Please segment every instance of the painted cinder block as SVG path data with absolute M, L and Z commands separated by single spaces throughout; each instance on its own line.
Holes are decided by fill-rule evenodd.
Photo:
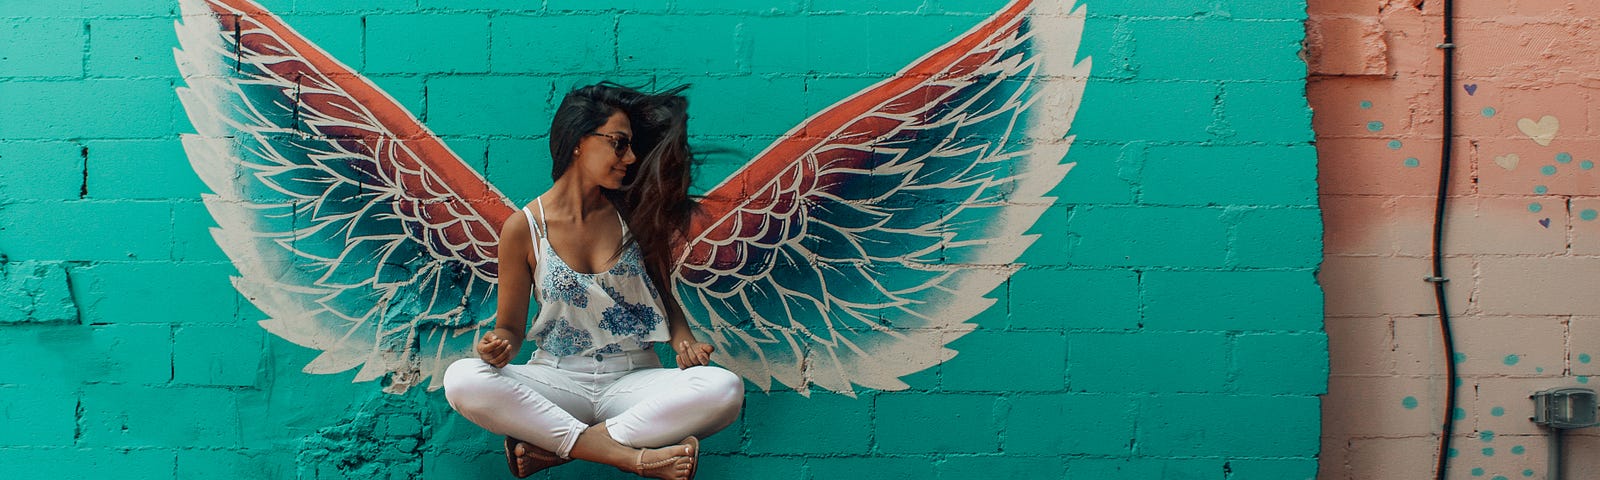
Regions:
M 1156 395 L 1141 402 L 1138 444 L 1139 452 L 1160 456 L 1198 456 L 1291 457 L 1314 458 L 1320 446 L 1315 435 L 1273 435 L 1266 432 L 1316 432 L 1319 428 L 1319 398 L 1312 396 L 1256 396 L 1221 394 Z
M 941 389 L 951 391 L 1013 391 L 1017 392 L 1040 391 L 1063 391 L 1066 384 L 1067 343 L 1063 333 L 1056 331 L 1002 331 L 984 330 L 967 333 L 947 346 L 959 352 L 956 358 L 947 361 L 940 366 Z M 997 367 L 1009 370 L 1006 375 L 996 375 L 994 371 Z
M 1592 284 L 1573 279 L 1593 278 L 1594 272 L 1600 272 L 1600 259 L 1580 257 L 1488 257 L 1479 259 L 1480 288 L 1477 300 L 1484 313 L 1493 314 L 1591 315 L 1600 314 L 1600 296 L 1592 295 Z
M 192 201 L 180 201 L 172 203 L 172 247 L 170 260 L 176 262 L 211 263 L 229 261 L 213 238 L 211 231 L 217 224 L 203 203 L 197 199 Z
M 1258 394 L 1319 395 L 1327 392 L 1328 359 L 1328 336 L 1319 332 L 1287 334 L 1283 333 L 1243 334 L 1235 338 L 1232 360 L 1237 367 L 1232 382 L 1233 390 L 1243 394 Z
M 1068 333 L 1068 366 L 1069 390 L 1076 392 L 1210 392 L 1222 390 L 1227 380 L 1227 364 L 1228 340 L 1226 334 L 1189 332 L 1143 332 L 1139 333 Z
M 1121 329 L 1128 330 L 1138 328 L 1140 320 L 1138 274 L 1131 269 L 1098 270 L 1028 268 L 1013 273 L 1010 282 L 1011 302 L 1009 307 L 1011 328 Z
M 1582 376 L 1600 376 L 1600 316 L 1572 316 L 1569 321 L 1570 330 L 1567 361 L 1572 374 Z M 1600 383 L 1593 388 L 1600 389 Z
M 172 48 L 178 44 L 172 18 L 163 16 L 152 18 L 92 18 L 87 23 L 87 31 L 91 32 L 86 62 L 89 76 L 98 77 L 126 77 L 159 76 L 176 77 L 178 73 L 174 66 Z
M 868 34 L 868 17 L 860 15 L 832 15 L 826 16 L 804 15 L 800 16 L 772 16 L 751 18 L 742 23 L 742 39 L 747 39 L 749 51 L 746 63 L 753 74 L 863 75 L 873 72 L 868 55 L 863 55 L 860 43 Z
M 1309 207 L 1271 208 L 1237 207 L 1228 209 L 1223 221 L 1232 225 L 1227 265 L 1238 268 L 1285 268 L 1308 269 L 1316 267 L 1321 261 L 1323 229 L 1318 209 Z
M 85 159 L 87 176 L 83 186 L 89 199 L 126 199 L 149 200 L 172 199 L 198 199 L 200 192 L 207 190 L 187 160 L 181 143 L 172 139 L 118 140 L 89 141 L 84 144 L 88 151 Z
M 179 384 L 209 386 L 248 387 L 259 385 L 266 342 L 265 331 L 249 325 L 238 326 L 184 325 L 174 331 L 173 383 Z
M 694 121 L 694 128 L 700 135 L 725 136 L 769 135 L 789 131 L 815 112 L 803 110 L 803 105 L 791 100 L 780 92 L 803 92 L 806 87 L 803 79 L 792 77 L 705 77 L 691 76 L 684 79 L 692 85 L 689 115 Z M 762 112 L 756 116 L 751 112 Z
M 284 22 L 309 39 L 318 47 L 340 62 L 356 71 L 365 73 L 363 48 L 364 13 L 374 13 L 374 10 L 364 9 L 346 14 L 338 14 L 322 12 L 290 13 L 286 10 L 279 10 L 268 7 L 269 11 L 278 12 Z M 373 1 L 374 8 L 382 8 L 381 1 Z M 310 3 L 316 5 L 326 5 L 330 2 L 319 1 Z
M 0 325 L 19 323 L 79 323 L 81 313 L 71 288 L 66 266 L 58 262 L 23 261 L 0 263 Z
M 1063 162 L 1076 164 L 1052 193 L 1058 203 L 1075 204 L 1131 204 L 1134 200 L 1135 185 L 1141 184 L 1139 177 L 1146 154 L 1145 144 L 1137 142 L 1118 144 L 1075 142 Z
M 33 386 L 0 386 L 0 419 L 7 427 L 0 430 L 0 450 L 7 450 L 11 447 L 73 446 L 78 425 L 76 415 L 77 394 L 74 387 L 37 385 Z
M 722 15 L 670 16 L 649 15 L 622 15 L 616 28 L 620 67 L 624 71 L 637 71 L 699 75 L 735 73 L 745 54 L 741 43 L 736 35 L 742 21 L 741 17 Z
M 1388 478 L 1428 478 L 1434 474 L 1435 462 L 1434 456 L 1438 449 L 1438 439 L 1419 435 L 1399 438 L 1365 437 L 1350 439 L 1347 458 L 1349 477 L 1336 477 L 1350 480 Z M 1450 470 L 1458 474 L 1468 472 L 1459 462 L 1451 462 Z
M 1249 21 L 1227 20 L 1216 17 L 1203 17 L 1198 19 L 1166 19 L 1135 20 L 1128 23 L 1135 42 L 1141 44 L 1166 45 L 1184 44 L 1186 48 L 1142 50 L 1135 55 L 1141 79 L 1222 80 L 1283 80 L 1294 81 L 1303 80 L 1306 74 L 1305 62 L 1299 56 L 1305 31 L 1303 23 L 1290 21 Z M 1309 134 L 1301 127 L 1301 134 Z
M 1397 359 L 1403 356 L 1397 349 L 1394 339 L 1395 333 L 1392 320 L 1387 317 L 1334 317 L 1325 319 L 1328 348 L 1330 373 L 1334 375 L 1388 375 L 1396 373 Z
M 1066 227 L 1080 236 L 1071 247 L 1070 262 L 1078 265 L 1101 266 L 1198 267 L 1222 267 L 1226 262 L 1228 234 L 1228 226 L 1223 220 L 1223 211 L 1217 208 L 1149 206 L 1135 207 L 1107 206 L 1084 206 L 1073 211 Z
M 870 15 L 867 22 L 866 49 L 863 53 L 868 57 L 868 72 L 887 75 L 897 72 L 933 50 L 957 37 L 979 23 L 982 17 L 934 15 Z M 904 34 L 912 31 L 920 33 L 913 37 Z
M 82 153 L 83 147 L 79 142 L 63 141 L 0 141 L 0 204 L 32 200 L 59 200 L 78 199 L 82 193 L 84 160 Z
M 1444 405 L 1443 378 L 1412 376 L 1387 376 L 1375 377 L 1338 375 L 1329 378 L 1328 393 L 1322 406 L 1323 436 L 1376 436 L 1391 437 L 1436 435 L 1443 417 Z
M 545 138 L 491 138 L 487 144 L 486 160 L 482 170 L 488 182 L 519 206 L 525 205 L 552 185 L 549 140 Z
M 490 51 L 491 71 L 495 73 L 541 73 L 568 74 L 576 72 L 610 72 L 616 68 L 616 16 L 611 14 L 571 14 L 555 16 L 496 15 L 491 20 L 491 37 L 493 44 Z
M 548 133 L 554 110 L 551 98 L 554 87 L 549 79 L 529 76 L 446 76 L 427 79 L 427 125 L 438 135 L 491 135 L 530 136 Z M 468 154 L 458 151 L 465 158 Z
M 0 360 L 13 367 L 0 371 L 0 384 L 66 386 L 89 382 L 115 381 L 130 386 L 162 384 L 170 380 L 172 368 L 171 329 L 168 325 L 107 325 L 101 326 L 52 325 L 24 327 L 14 326 L 5 327 L 5 334 L 0 336 Z
M 108 472 L 114 472 L 118 478 L 129 480 L 171 480 L 177 478 L 174 473 L 175 463 L 175 451 L 171 449 L 151 448 L 130 449 L 118 448 L 80 447 L 36 448 L 0 448 L 0 469 L 9 472 L 28 472 L 41 478 L 90 478 L 106 476 Z
M 925 458 L 911 457 L 824 457 L 806 460 L 800 479 L 805 480 L 819 480 L 857 477 L 868 471 L 874 479 L 889 480 L 925 480 L 936 476 L 936 464 Z M 763 472 L 760 476 L 765 476 L 768 472 Z
M 236 439 L 240 437 L 239 410 L 234 392 L 217 388 L 151 388 L 144 386 L 98 384 L 85 386 L 82 395 L 83 422 L 82 445 L 93 447 L 193 447 L 210 445 L 220 439 Z M 184 412 L 185 422 L 171 422 L 171 413 Z
M 1312 112 L 1305 103 L 1305 85 L 1302 81 L 1286 80 L 1284 81 L 1256 83 L 1250 82 L 1230 82 L 1223 85 L 1222 117 L 1233 134 L 1231 140 L 1239 141 L 1308 144 L 1313 138 L 1309 126 L 1312 120 Z M 1314 163 L 1292 162 L 1294 166 L 1311 168 Z M 1310 154 L 1307 148 L 1292 150 L 1297 153 Z
M 656 13 L 662 13 L 670 6 L 665 2 L 642 0 L 604 0 L 596 1 L 574 0 L 552 0 L 546 2 L 548 10 L 554 13 L 562 14 L 572 12 L 613 11 L 633 14 Z
M 375 73 L 474 73 L 487 71 L 489 64 L 489 17 L 482 14 L 461 13 L 457 14 L 415 14 L 371 15 L 366 17 L 366 41 L 369 46 L 364 52 L 366 70 Z M 417 32 L 430 32 L 419 36 Z
M 1325 314 L 1331 316 L 1354 315 L 1419 315 L 1436 314 L 1438 309 L 1432 284 L 1423 280 L 1432 274 L 1432 263 L 1424 258 L 1401 257 L 1369 257 L 1329 256 L 1324 261 L 1318 276 L 1325 298 Z M 1467 310 L 1474 286 L 1475 270 L 1472 258 L 1447 258 L 1444 264 L 1445 275 L 1452 280 L 1445 284 L 1449 310 L 1454 314 L 1462 314 Z
M 1458 360 L 1456 367 L 1459 375 L 1516 375 L 1523 376 L 1560 374 L 1566 365 L 1566 335 L 1568 328 L 1565 319 L 1557 316 L 1539 317 L 1517 316 L 1465 316 L 1452 318 L 1453 337 Z
M 776 392 L 769 394 L 754 394 L 747 396 L 743 415 L 749 432 L 748 442 L 739 453 L 755 455 L 767 454 L 790 455 L 839 454 L 863 454 L 868 452 L 871 433 L 871 399 L 864 397 L 853 398 L 814 390 L 807 398 L 793 392 Z
M 167 136 L 175 131 L 175 115 L 179 108 L 176 96 L 172 94 L 173 81 L 169 79 L 143 78 L 139 79 L 91 79 L 70 82 L 56 81 L 22 81 L 0 82 L 0 111 L 15 112 L 32 112 L 33 115 L 0 115 L 0 134 L 9 139 L 33 139 L 56 140 L 79 138 L 150 138 Z
M 998 451 L 1000 439 L 997 424 L 998 405 L 996 395 L 966 394 L 880 393 L 875 397 L 873 427 L 877 450 L 887 454 L 906 454 L 931 452 L 952 453 L 994 453 Z
M 1230 480 L 1311 480 L 1317 478 L 1318 468 L 1318 460 L 1314 458 L 1301 458 L 1297 459 L 1236 459 L 1228 461 L 1227 466 L 1228 476 L 1224 477 Z
M 1216 117 L 1214 100 L 1221 91 L 1217 84 L 1206 82 L 1158 82 L 1152 81 L 1122 82 L 1091 79 L 1085 90 L 1083 107 L 1074 120 L 1073 130 L 1079 141 L 1204 141 L 1217 138 L 1210 130 Z M 1114 102 L 1117 108 L 1094 107 L 1097 102 Z
M 806 459 L 792 456 L 753 456 L 736 455 L 732 456 L 701 456 L 696 476 L 703 475 L 707 478 L 770 478 L 784 480 L 797 480 L 805 478 L 805 467 Z
M 1129 455 L 1134 447 L 1137 404 L 1132 397 L 1110 394 L 1073 394 L 1021 395 L 1012 398 L 1003 440 L 1004 452 L 1015 455 Z
M 222 450 L 200 449 L 181 449 L 177 451 L 175 478 L 219 478 L 264 479 L 294 478 L 295 474 L 295 458 L 298 452 L 266 449 L 242 449 Z M 505 467 L 503 455 L 496 455 L 495 459 L 500 460 L 496 464 L 502 471 Z M 459 465 L 466 462 L 455 462 Z
M 65 77 L 80 78 L 84 73 L 84 52 L 88 37 L 88 28 L 82 19 L 72 18 L 36 18 L 24 20 L 7 21 L 0 25 L 0 75 L 7 77 Z M 7 5 L 7 11 L 14 7 Z
M 1073 480 L 1084 479 L 1121 479 L 1130 480 L 1141 479 L 1188 480 L 1211 480 L 1222 477 L 1224 460 L 1220 458 L 1174 458 L 1158 456 L 1138 456 L 1136 457 L 1090 458 L 1068 458 L 1068 478 Z
M 1200 146 L 1151 146 L 1139 176 L 1140 202 L 1155 204 L 1200 205 L 1314 205 L 1316 201 L 1315 152 L 1311 146 L 1288 147 L 1263 145 L 1221 146 L 1210 145 Z
M 1238 331 L 1242 330 L 1305 331 L 1321 330 L 1322 314 L 1318 300 L 1322 296 L 1313 274 L 1307 271 L 1164 271 L 1154 270 L 1142 273 L 1142 288 L 1144 327 L 1154 330 L 1191 330 Z
M 158 202 L 68 201 L 69 202 L 15 203 L 0 207 L 0 252 L 15 260 L 31 259 L 46 260 L 158 260 L 168 258 L 170 250 L 171 210 L 169 204 Z M 95 222 L 80 222 L 75 229 L 66 225 L 66 219 L 96 218 Z M 117 242 L 106 242 L 107 238 L 117 238 Z
M 1067 459 L 1056 456 L 1026 457 L 1002 455 L 964 455 L 956 456 L 948 456 L 942 463 L 937 464 L 937 479 L 950 480 L 980 478 L 1065 478 Z

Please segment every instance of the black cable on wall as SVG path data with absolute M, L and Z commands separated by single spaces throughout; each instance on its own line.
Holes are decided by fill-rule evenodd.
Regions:
M 1449 312 L 1446 300 L 1445 284 L 1448 280 L 1443 271 L 1443 236 L 1452 154 L 1453 138 L 1454 96 L 1456 85 L 1454 58 L 1455 46 L 1453 37 L 1454 17 L 1453 0 L 1443 0 L 1443 39 L 1438 48 L 1444 52 L 1443 71 L 1444 82 L 1442 130 L 1443 134 L 1432 241 L 1433 272 L 1431 277 L 1426 278 L 1434 287 L 1444 353 L 1444 362 L 1446 371 L 1445 408 L 1438 454 L 1435 479 L 1442 480 L 1446 478 L 1448 455 L 1454 432 L 1456 403 L 1456 379 L 1454 345 Z

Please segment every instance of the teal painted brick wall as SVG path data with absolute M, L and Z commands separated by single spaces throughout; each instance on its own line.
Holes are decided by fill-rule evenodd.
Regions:
M 949 343 L 959 354 L 948 362 L 904 378 L 906 392 L 857 391 L 855 395 L 752 389 L 740 420 L 707 442 L 701 478 L 1084 478 L 1299 479 L 1314 476 L 1327 367 L 1321 292 L 1313 277 L 1322 257 L 1315 160 L 1301 58 L 1305 3 L 1256 0 L 1083 0 L 1088 16 L 1080 55 L 1094 61 L 1067 161 L 1077 162 L 1032 232 L 1040 237 L 991 297 L 997 303 L 971 321 L 976 330 Z M 230 285 L 236 271 L 210 235 L 215 224 L 198 197 L 207 190 L 191 170 L 177 135 L 193 131 L 172 90 L 185 84 L 173 64 L 175 5 L 142 0 L 0 1 L 0 364 L 0 469 L 71 479 L 115 472 L 122 478 L 493 478 L 505 475 L 497 440 L 450 410 L 438 392 L 380 393 L 376 382 L 352 383 L 353 372 L 315 376 L 299 371 L 316 353 L 289 343 L 256 325 L 267 317 Z M 596 81 L 691 83 L 694 142 L 726 149 L 705 158 L 695 189 L 702 192 L 809 115 L 888 76 L 1001 8 L 1003 0 L 747 1 L 269 0 L 261 2 L 324 49 L 389 92 L 514 201 L 525 202 L 549 185 L 545 128 L 562 91 Z M 623 478 L 611 468 L 573 463 L 535 478 Z

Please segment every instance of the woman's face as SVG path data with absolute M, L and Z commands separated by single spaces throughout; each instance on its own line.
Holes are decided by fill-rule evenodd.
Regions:
M 638 160 L 631 147 L 632 133 L 630 119 L 621 111 L 613 113 L 603 125 L 588 134 L 579 142 L 569 174 L 576 173 L 582 175 L 582 179 L 610 189 L 620 189 L 629 167 Z

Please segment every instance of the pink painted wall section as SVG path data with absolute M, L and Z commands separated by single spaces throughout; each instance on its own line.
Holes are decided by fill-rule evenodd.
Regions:
M 1600 322 L 1600 112 L 1600 2 L 1572 0 L 1471 0 L 1455 2 L 1458 81 L 1455 114 L 1457 132 L 1445 246 L 1449 302 L 1454 319 L 1459 375 L 1457 423 L 1450 479 L 1547 478 L 1545 432 L 1530 422 L 1532 392 L 1558 386 L 1600 387 Z M 1309 99 L 1315 111 L 1326 256 L 1320 279 L 1324 286 L 1332 372 L 1325 404 L 1320 479 L 1431 479 L 1444 407 L 1444 361 L 1431 286 L 1427 283 L 1435 185 L 1439 170 L 1441 145 L 1443 2 L 1439 0 L 1311 0 L 1308 25 Z M 1565 443 L 1567 478 L 1593 478 L 1600 470 L 1600 428 L 1570 432 Z

